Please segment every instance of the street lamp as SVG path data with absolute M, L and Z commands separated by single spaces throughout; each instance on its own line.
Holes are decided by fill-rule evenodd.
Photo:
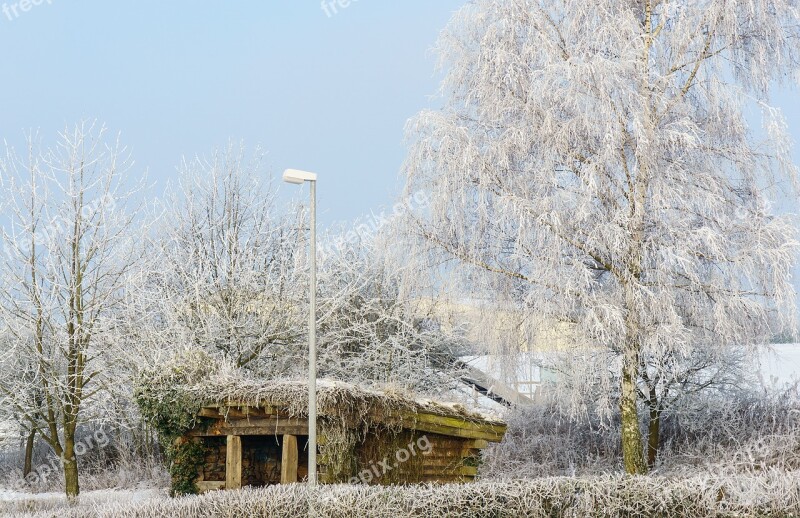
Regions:
M 282 175 L 285 182 L 299 185 L 308 182 L 310 186 L 310 303 L 309 326 L 309 359 L 308 392 L 309 405 L 308 416 L 309 439 L 308 472 L 308 481 L 310 486 L 317 486 L 317 436 L 316 365 L 316 188 L 317 174 L 293 169 L 287 169 Z

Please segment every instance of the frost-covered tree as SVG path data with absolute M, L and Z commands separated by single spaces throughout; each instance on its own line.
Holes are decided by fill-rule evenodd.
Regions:
M 180 188 L 168 196 L 147 249 L 149 258 L 135 289 L 129 292 L 126 314 L 121 320 L 127 346 L 119 355 L 135 378 L 142 366 L 169 361 L 187 349 L 205 351 L 217 360 L 272 379 L 305 377 L 307 365 L 308 248 L 307 212 L 293 203 L 281 208 L 258 153 L 251 159 L 241 147 L 229 147 L 206 158 L 183 163 Z M 368 384 L 386 384 L 429 391 L 446 389 L 439 381 L 452 380 L 457 339 L 426 325 L 432 305 L 409 294 L 410 276 L 402 260 L 392 256 L 390 236 L 375 232 L 361 239 L 347 229 L 340 233 L 331 231 L 323 241 L 318 274 L 318 328 L 320 349 L 319 366 L 321 376 Z
M 0 283 L 0 319 L 8 325 L 10 347 L 0 378 L 0 405 L 11 409 L 54 450 L 62 460 L 67 497 L 76 497 L 79 492 L 78 466 L 76 455 L 76 431 L 86 417 L 86 407 L 102 388 L 103 369 L 108 351 L 114 312 L 120 307 L 128 277 L 142 256 L 133 245 L 134 218 L 125 203 L 133 193 L 121 179 L 131 166 L 125 150 L 118 142 L 108 139 L 105 128 L 85 122 L 60 133 L 56 146 L 40 151 L 34 138 L 29 141 L 28 153 L 22 158 L 10 150 L 0 166 L 3 197 L 8 203 L 1 232 L 3 251 L 1 260 L 3 277 Z
M 409 124 L 411 147 L 405 168 L 409 192 L 424 188 L 433 198 L 428 210 L 418 212 L 410 223 L 437 256 L 457 260 L 471 276 L 481 271 L 495 294 L 503 294 L 527 310 L 526 324 L 532 335 L 553 328 L 553 322 L 569 322 L 574 343 L 610 351 L 617 358 L 624 466 L 630 474 L 647 471 L 640 425 L 639 391 L 654 368 L 670 378 L 673 361 L 650 363 L 653 358 L 690 358 L 693 350 L 761 343 L 794 313 L 790 273 L 797 249 L 796 229 L 790 218 L 769 214 L 769 201 L 784 191 L 796 196 L 796 168 L 790 157 L 790 141 L 780 112 L 768 105 L 770 86 L 788 77 L 800 59 L 800 12 L 796 1 L 661 0 L 542 1 L 538 0 L 476 0 L 457 13 L 442 36 L 438 48 L 446 74 L 442 85 L 443 109 L 423 112 Z M 765 138 L 752 131 L 744 115 L 749 107 L 760 107 L 765 117 Z
M 292 211 L 286 216 L 280 214 L 259 153 L 249 158 L 242 147 L 232 145 L 215 153 L 208 159 L 199 158 L 182 162 L 179 188 L 168 193 L 148 248 L 150 257 L 136 292 L 129 297 L 129 339 L 146 345 L 144 353 L 153 361 L 160 360 L 154 354 L 170 353 L 191 346 L 228 359 L 235 365 L 271 375 L 286 375 L 303 365 L 302 352 L 297 349 L 304 328 L 303 302 L 307 287 L 303 231 L 299 219 L 303 211 Z
M 328 234 L 325 249 L 329 250 L 320 263 L 319 282 L 319 359 L 321 375 L 352 382 L 394 387 L 431 394 L 441 394 L 453 389 L 458 371 L 457 360 L 467 346 L 455 330 L 440 326 L 441 310 L 440 303 L 423 288 L 428 279 L 423 272 L 412 271 L 404 256 L 395 253 L 395 234 L 389 226 L 382 231 L 367 235 L 358 235 L 352 231 Z

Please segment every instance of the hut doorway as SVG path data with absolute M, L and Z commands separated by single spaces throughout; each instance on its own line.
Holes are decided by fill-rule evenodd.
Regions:
M 307 450 L 308 436 L 282 435 L 247 435 L 226 442 L 233 447 L 227 456 L 230 461 L 226 467 L 226 471 L 241 469 L 240 486 L 261 487 L 276 484 L 298 482 L 307 477 L 307 470 L 308 454 Z M 240 442 L 240 461 L 237 462 L 236 446 L 236 442 Z M 233 481 L 239 478 L 236 473 L 231 473 Z
M 242 436 L 242 486 L 259 487 L 281 483 L 281 466 L 282 436 Z

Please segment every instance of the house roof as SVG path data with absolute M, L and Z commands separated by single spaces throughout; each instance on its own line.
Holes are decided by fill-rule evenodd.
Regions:
M 505 422 L 466 409 L 462 405 L 417 398 L 407 394 L 389 390 L 367 389 L 339 381 L 319 380 L 317 384 L 318 414 L 321 419 L 338 422 L 350 428 L 354 428 L 380 424 L 388 427 L 417 429 L 432 432 L 493 441 L 500 441 L 505 431 Z M 206 382 L 189 389 L 195 397 L 204 402 L 201 415 L 205 417 L 213 416 L 215 411 L 225 418 L 233 411 L 233 416 L 237 418 L 257 410 L 259 415 L 279 415 L 288 419 L 308 419 L 308 387 L 306 381 L 283 381 L 248 379 L 223 379 L 213 377 Z

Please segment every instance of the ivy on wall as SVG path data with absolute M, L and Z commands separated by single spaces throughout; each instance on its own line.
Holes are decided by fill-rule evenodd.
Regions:
M 200 381 L 209 374 L 214 363 L 205 352 L 194 350 L 179 354 L 167 364 L 142 373 L 135 389 L 135 399 L 145 419 L 155 428 L 166 453 L 172 478 L 171 496 L 199 493 L 195 482 L 205 457 L 205 447 L 199 442 L 186 439 L 184 435 L 198 424 L 197 414 L 202 403 L 182 388 Z

